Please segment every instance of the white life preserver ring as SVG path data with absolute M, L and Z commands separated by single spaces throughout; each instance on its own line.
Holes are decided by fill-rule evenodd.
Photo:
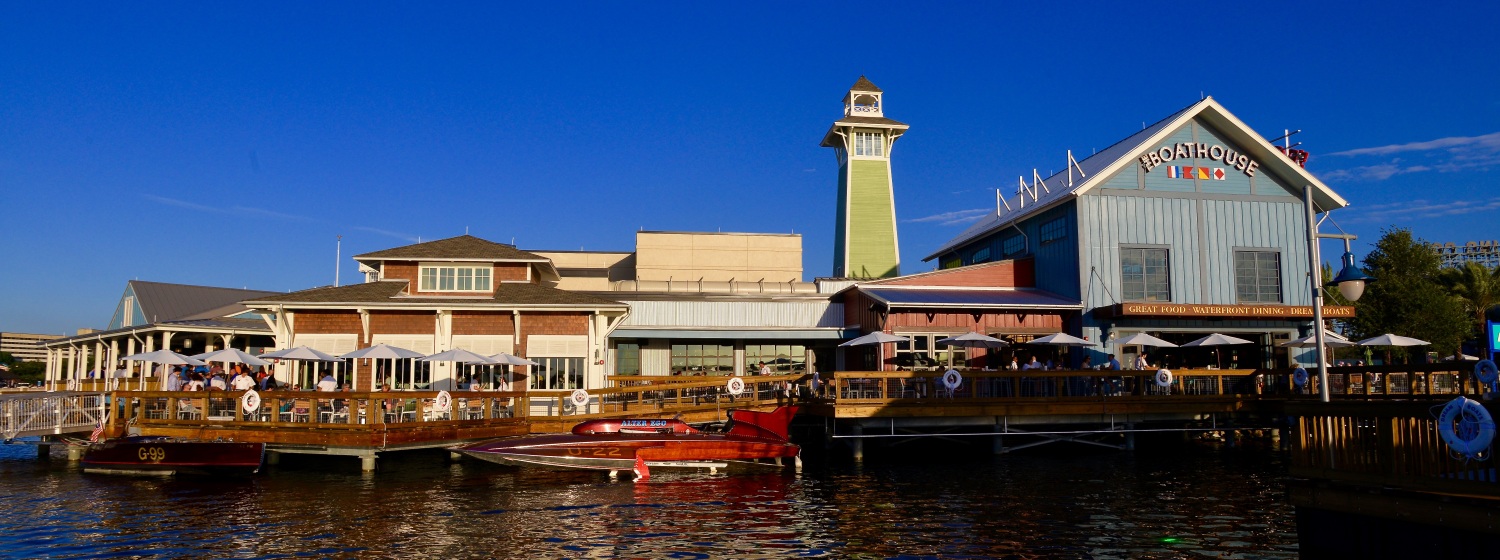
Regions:
M 436 410 L 444 412 L 451 411 L 452 403 L 452 398 L 448 391 L 445 390 L 439 391 L 434 400 L 434 406 Z
M 582 389 L 577 389 L 570 394 L 569 401 L 576 407 L 583 407 L 587 405 L 590 399 L 590 397 L 586 390 Z
M 1173 378 L 1173 374 L 1168 369 L 1162 368 L 1157 371 L 1155 375 L 1155 380 L 1158 387 L 1168 387 L 1172 384 Z
M 1300 387 L 1306 385 L 1309 379 L 1309 375 L 1306 369 L 1299 367 L 1292 372 L 1292 381 L 1295 386 Z
M 261 398 L 255 390 L 251 389 L 245 392 L 240 399 L 243 410 L 248 413 L 254 413 L 260 408 L 261 402 Z
M 1497 372 L 1497 365 L 1492 361 L 1487 359 L 1478 361 L 1475 365 L 1474 376 L 1481 382 L 1487 384 L 1494 384 L 1500 376 L 1500 372 Z
M 745 391 L 745 381 L 740 377 L 736 376 L 730 378 L 726 383 L 726 389 L 728 393 L 734 396 L 739 396 Z
M 1471 459 L 1489 448 L 1495 434 L 1495 424 L 1487 410 L 1478 402 L 1463 397 L 1459 397 L 1446 404 L 1438 418 L 1438 430 L 1442 439 L 1453 451 Z
M 945 388 L 946 388 L 950 391 L 956 390 L 961 385 L 963 377 L 956 369 L 950 369 L 942 376 L 942 382 Z

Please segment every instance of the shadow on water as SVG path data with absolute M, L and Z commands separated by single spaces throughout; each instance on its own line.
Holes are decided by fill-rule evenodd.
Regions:
M 657 473 L 648 482 L 611 481 L 602 474 L 510 468 L 476 461 L 449 462 L 445 451 L 382 456 L 380 473 L 361 474 L 351 458 L 287 458 L 264 474 L 246 479 L 142 479 L 83 474 L 61 457 L 39 463 L 33 446 L 0 446 L 0 497 L 10 514 L 0 519 L 0 557 L 55 557 L 344 556 L 774 558 L 802 556 L 873 557 L 1164 558 L 1200 555 L 1275 558 L 1297 555 L 1291 508 L 1283 501 L 1283 467 L 1274 452 L 1264 449 L 1151 442 L 1132 453 L 1071 446 L 1048 446 L 996 457 L 986 444 L 952 446 L 917 442 L 868 451 L 865 463 L 855 463 L 837 451 L 811 454 L 804 471 L 736 477 Z

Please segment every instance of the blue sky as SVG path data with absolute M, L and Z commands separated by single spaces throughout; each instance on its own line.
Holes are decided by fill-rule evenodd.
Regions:
M 292 291 L 332 283 L 337 235 L 343 235 L 343 282 L 359 281 L 350 255 L 468 232 L 528 249 L 631 250 L 636 230 L 799 232 L 807 279 L 831 273 L 836 168 L 833 152 L 818 146 L 848 87 L 863 73 L 886 91 L 887 115 L 913 126 L 892 152 L 904 273 L 930 269 L 920 259 L 994 206 L 994 188 L 1014 190 L 1017 176 L 1063 168 L 1066 150 L 1088 155 L 1209 94 L 1267 138 L 1291 127 L 1313 156 L 1307 166 L 1355 205 L 1333 215 L 1362 253 L 1385 226 L 1400 225 L 1433 242 L 1500 238 L 1500 37 L 1490 28 L 1500 17 L 1497 3 L 1296 5 L 1179 3 L 579 3 L 531 7 L 506 3 L 0 3 L 0 244 L 7 260 L 0 284 L 0 330 L 60 333 L 105 324 L 128 279 Z

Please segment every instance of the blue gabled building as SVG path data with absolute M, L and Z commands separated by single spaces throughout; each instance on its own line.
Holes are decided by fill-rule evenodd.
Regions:
M 1216 357 L 1211 349 L 1148 349 L 1151 364 L 1172 367 L 1286 367 L 1290 361 L 1310 362 L 1275 345 L 1310 332 L 1313 296 L 1308 279 L 1309 250 L 1304 198 L 1310 197 L 1318 214 L 1346 207 L 1348 203 L 1300 164 L 1247 126 L 1212 98 L 1203 99 L 1080 161 L 1070 160 L 1066 170 L 1043 179 L 1033 175 L 992 214 L 926 256 L 945 269 L 1004 259 L 1033 258 L 1037 288 L 1080 301 L 1083 311 L 1070 320 L 1066 330 L 1097 343 L 1093 363 L 1114 352 L 1128 366 L 1137 348 L 1117 348 L 1113 341 L 1143 331 L 1178 344 L 1215 332 L 1251 340 L 1253 344 L 1223 347 Z M 1324 308 L 1326 317 L 1352 317 L 1353 308 Z

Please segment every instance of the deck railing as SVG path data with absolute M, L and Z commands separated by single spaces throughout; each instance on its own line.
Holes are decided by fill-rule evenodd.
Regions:
M 1478 461 L 1465 459 L 1451 452 L 1439 434 L 1437 418 L 1441 404 L 1428 402 L 1337 402 L 1331 403 L 1299 402 L 1287 404 L 1287 412 L 1296 419 L 1297 432 L 1292 452 L 1291 474 L 1297 477 L 1417 491 L 1473 494 L 1500 497 L 1500 484 L 1493 459 Z M 1487 405 L 1491 416 L 1500 415 L 1500 407 Z
M 118 421 L 145 427 L 345 427 L 361 429 L 397 429 L 422 425 L 480 423 L 507 419 L 524 420 L 528 409 L 526 392 L 451 392 L 448 408 L 439 408 L 438 392 L 345 392 L 259 391 L 260 402 L 254 411 L 246 410 L 243 401 L 244 391 L 211 391 L 186 392 L 148 391 L 115 391 Z
M 611 376 L 610 381 L 615 387 L 589 390 L 590 401 L 581 407 L 568 402 L 573 391 L 534 390 L 529 393 L 532 399 L 533 412 L 549 411 L 547 415 L 611 414 L 697 407 L 744 407 L 784 401 L 788 398 L 788 389 L 795 396 L 809 376 L 804 374 L 740 377 L 745 386 L 739 395 L 731 394 L 727 386 L 730 378 L 722 376 Z

